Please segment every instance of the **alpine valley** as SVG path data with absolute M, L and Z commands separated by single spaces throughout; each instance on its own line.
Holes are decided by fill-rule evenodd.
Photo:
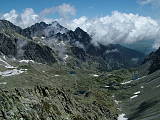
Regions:
M 96 46 L 92 41 L 92 37 L 85 31 L 78 27 L 73 31 L 66 28 L 61 25 L 56 21 L 52 22 L 51 24 L 47 24 L 44 22 L 37 23 L 27 28 L 23 29 L 6 20 L 0 20 L 0 120 L 159 120 L 160 116 L 160 49 L 147 55 L 133 49 L 127 48 L 120 44 L 112 44 L 104 45 L 99 42 Z

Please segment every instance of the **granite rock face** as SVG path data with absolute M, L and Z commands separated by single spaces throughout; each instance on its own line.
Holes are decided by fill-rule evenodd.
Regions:
M 22 47 L 23 52 L 24 50 L 22 58 L 25 59 L 33 60 L 40 63 L 47 63 L 51 64 L 55 62 L 56 62 L 56 61 L 53 55 L 53 50 L 47 46 L 41 46 L 33 42 L 28 42 L 28 44 L 26 44 L 26 45 Z
M 147 56 L 143 62 L 144 65 L 148 65 L 148 70 L 149 74 L 150 74 L 160 69 L 160 48 L 156 51 L 151 53 Z
M 11 30 L 16 32 L 20 34 L 24 31 L 19 27 L 6 20 L 0 20 L 0 31 L 4 31 L 3 32 L 7 30 Z
M 17 40 L 16 39 L 12 39 L 8 37 L 1 33 L 0 34 L 0 51 L 4 54 L 10 56 L 16 56 L 17 51 L 16 47 L 17 43 Z
M 80 98 L 76 98 L 76 96 L 71 94 L 71 91 L 62 89 L 52 88 L 37 86 L 36 88 L 30 89 L 16 88 L 15 90 L 9 91 L 0 90 L 0 119 L 3 120 L 3 119 L 10 120 L 116 120 L 117 115 L 111 113 L 111 112 L 105 105 L 97 103 L 97 100 L 92 103 L 87 103 L 87 104 L 80 102 Z M 86 97 L 88 96 L 84 96 L 82 97 Z
M 53 55 L 54 51 L 48 47 L 44 45 L 40 45 L 37 43 L 33 41 L 26 38 L 26 37 L 28 34 L 23 31 L 20 27 L 16 26 L 13 24 L 5 20 L 1 20 L 0 23 L 0 52 L 9 57 L 13 57 L 18 59 L 22 59 L 33 60 L 37 62 L 44 63 L 53 63 L 56 61 Z
M 47 24 L 44 22 L 37 23 L 33 25 L 32 26 L 27 28 L 23 30 L 23 35 L 26 35 L 27 37 L 32 39 L 34 37 L 50 37 L 58 33 L 64 33 L 68 31 L 68 29 L 67 29 L 59 24 L 59 23 L 55 21 L 55 22 L 50 23 L 52 24 Z

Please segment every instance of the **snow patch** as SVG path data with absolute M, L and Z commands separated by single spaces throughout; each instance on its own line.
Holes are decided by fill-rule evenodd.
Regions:
M 136 95 L 137 95 L 141 93 L 142 92 L 138 91 L 133 94 Z
M 126 82 L 120 83 L 123 85 L 131 83 L 133 80 L 131 80 Z
M 139 96 L 137 95 L 133 95 L 135 96 L 130 97 L 130 99 L 133 99 Z
M 63 59 L 65 62 L 69 56 L 68 55 L 65 55 L 65 57 Z
M 34 61 L 32 60 L 21 60 L 18 62 L 23 63 L 27 63 L 31 62 L 34 63 Z
M 0 85 L 6 85 L 8 83 L 6 82 L 0 82 Z
M 104 87 L 109 88 L 111 86 L 106 86 Z
M 145 88 L 143 87 L 145 86 L 141 86 L 141 89 Z
M 61 75 L 54 75 L 55 77 L 59 77 Z
M 100 76 L 96 74 L 92 75 L 95 77 L 99 77 Z
M 45 37 L 41 37 L 41 39 L 45 39 Z
M 3 59 L 6 60 L 6 56 L 4 55 L 3 54 Z
M 2 72 L 0 72 L 0 76 L 6 77 L 11 76 L 18 75 L 25 72 L 26 71 L 28 70 L 26 69 L 22 69 L 18 70 L 16 69 L 12 69 L 14 70 L 9 70 Z
M 158 88 L 160 87 L 160 85 L 157 85 L 159 86 L 155 86 Z
M 114 102 L 118 105 L 121 101 L 114 100 Z
M 135 79 L 138 80 L 145 78 L 147 76 L 144 76 L 140 78 Z
M 2 62 L 6 65 L 3 67 L 11 69 L 15 68 L 17 68 L 13 66 L 7 63 L 7 62 L 0 58 L 0 62 Z M 5 57 L 5 59 L 6 59 L 6 58 Z
M 130 97 L 130 99 L 134 99 L 135 98 L 139 96 L 137 95 L 141 93 L 142 92 L 138 91 L 134 93 L 134 96 Z
M 127 120 L 129 119 L 124 116 L 127 116 L 123 113 L 118 116 L 118 120 Z
M 36 37 L 32 37 L 32 39 L 38 39 L 38 37 L 34 36 Z

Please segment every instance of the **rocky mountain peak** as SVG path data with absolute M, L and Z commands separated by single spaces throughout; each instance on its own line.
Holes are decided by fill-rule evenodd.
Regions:
M 0 20 L 0 31 L 4 30 L 3 31 L 3 32 L 7 30 L 9 30 L 12 31 L 10 30 L 20 33 L 22 32 L 22 29 L 21 28 L 6 20 Z
M 90 35 L 79 27 L 77 27 L 74 32 L 75 34 L 79 34 L 84 35 L 84 34 L 88 36 Z
M 76 31 L 80 31 L 85 32 L 79 27 L 78 27 L 74 30 Z
M 51 24 L 54 26 L 61 26 L 57 21 L 53 21 Z
M 49 34 L 46 36 L 51 36 L 56 34 L 59 33 L 63 34 L 64 33 L 68 32 L 69 30 L 61 25 L 56 21 L 52 22 L 45 30 L 46 34 Z
M 44 34 L 45 33 L 41 32 L 49 26 L 49 24 L 47 24 L 44 22 L 39 22 L 41 23 L 37 23 L 33 25 L 32 26 L 27 28 L 23 30 L 23 34 L 27 36 L 28 38 L 32 39 L 32 37 L 39 36 L 44 36 Z
M 32 26 L 27 28 L 23 30 L 25 35 L 26 33 L 27 35 L 27 36 L 32 38 L 35 37 L 40 37 L 44 36 L 46 37 L 50 37 L 58 33 L 61 33 L 62 34 L 67 32 L 68 30 L 68 29 L 62 26 L 56 21 L 55 21 L 50 24 L 48 24 L 44 22 L 37 23 L 33 25 Z
M 81 44 L 86 45 L 87 45 L 91 43 L 91 39 L 92 39 L 88 33 L 83 30 L 79 27 L 77 27 L 74 32 L 74 33 L 77 37 L 77 42 L 78 40 Z
M 5 27 L 16 26 L 14 25 L 10 22 L 6 20 L 0 20 L 0 26 L 7 26 Z
M 36 28 L 39 29 L 37 28 L 44 29 L 50 25 L 48 24 L 45 23 L 45 22 L 39 22 L 41 23 L 36 23 L 36 24 L 31 26 L 32 28 Z
M 156 52 L 155 50 L 155 54 L 159 56 L 160 56 L 160 47 Z

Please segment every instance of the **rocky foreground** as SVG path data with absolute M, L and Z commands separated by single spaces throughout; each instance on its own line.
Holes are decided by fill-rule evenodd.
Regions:
M 71 91 L 62 89 L 53 88 L 37 86 L 38 87 L 36 87 L 32 89 L 27 89 L 17 88 L 13 90 L 9 91 L 4 90 L 0 90 L 0 119 L 3 120 L 3 119 L 10 120 L 116 120 L 117 116 L 117 115 L 112 113 L 103 102 L 105 101 L 103 96 L 98 96 L 98 95 L 91 92 L 86 92 L 80 95 L 75 94 L 71 94 Z M 93 102 L 92 97 L 97 97 L 97 100 L 95 99 Z M 103 101 L 102 103 L 99 101 Z

